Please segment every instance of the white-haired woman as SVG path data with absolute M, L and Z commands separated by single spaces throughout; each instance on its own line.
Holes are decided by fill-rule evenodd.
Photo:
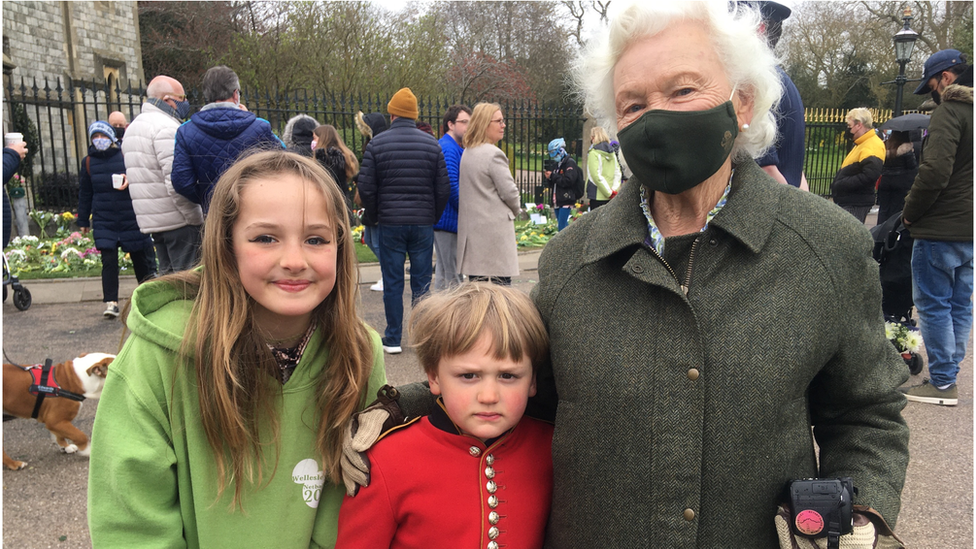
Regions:
M 873 129 L 873 117 L 867 108 L 856 108 L 849 111 L 845 118 L 848 130 L 855 143 L 854 147 L 845 158 L 830 187 L 832 197 L 835 203 L 863 223 L 876 200 L 875 189 L 882 172 L 886 154 L 885 144 Z
M 552 339 L 551 368 L 539 369 L 539 398 L 555 409 L 553 505 L 546 547 L 778 547 L 774 518 L 786 481 L 809 477 L 851 477 L 859 490 L 854 503 L 871 507 L 894 526 L 907 464 L 908 431 L 900 412 L 906 402 L 897 389 L 908 377 L 907 369 L 883 334 L 877 266 L 870 257 L 872 239 L 862 224 L 821 198 L 775 182 L 751 160 L 774 141 L 775 126 L 771 109 L 781 93 L 772 55 L 757 32 L 758 14 L 724 2 L 639 2 L 625 9 L 578 66 L 577 82 L 585 91 L 589 106 L 617 136 L 632 176 L 615 199 L 571 225 L 543 249 L 534 296 Z M 860 529 L 874 528 L 864 515 L 857 516 Z

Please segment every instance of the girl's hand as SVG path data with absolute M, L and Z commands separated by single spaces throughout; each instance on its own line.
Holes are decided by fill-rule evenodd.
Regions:
M 128 187 L 129 183 L 127 179 L 127 175 L 123 173 L 123 182 L 121 186 L 120 186 L 118 190 L 124 190 Z

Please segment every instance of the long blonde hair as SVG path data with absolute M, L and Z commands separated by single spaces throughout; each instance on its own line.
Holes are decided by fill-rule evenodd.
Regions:
M 180 350 L 185 365 L 194 369 L 199 392 L 200 419 L 214 455 L 218 476 L 218 499 L 232 480 L 235 486 L 233 505 L 240 505 L 245 482 L 263 484 L 262 453 L 270 440 L 278 440 L 279 426 L 273 403 L 283 386 L 277 381 L 277 364 L 253 322 L 253 301 L 241 284 L 232 242 L 232 230 L 240 212 L 242 191 L 252 180 L 290 173 L 315 186 L 324 194 L 336 232 L 336 282 L 333 290 L 311 315 L 322 334 L 329 357 L 316 382 L 316 409 L 322 413 L 317 427 L 317 444 L 328 479 L 339 484 L 342 430 L 351 415 L 362 406 L 373 360 L 370 333 L 357 312 L 359 275 L 355 251 L 345 211 L 345 202 L 331 176 L 314 160 L 282 151 L 264 151 L 243 158 L 225 172 L 215 186 L 205 224 L 202 251 L 202 271 L 188 271 L 164 277 L 195 301 Z
M 463 144 L 465 148 L 472 148 L 485 143 L 496 144 L 490 141 L 487 135 L 487 131 L 494 113 L 501 110 L 500 104 L 494 103 L 487 103 L 483 102 L 475 105 L 472 110 L 471 117 L 468 128 L 465 133 L 463 139 Z
M 338 132 L 334 126 L 330 125 L 320 125 L 312 132 L 318 139 L 316 149 L 322 149 L 327 151 L 331 147 L 336 147 L 341 151 L 345 160 L 345 172 L 347 180 L 351 179 L 359 172 L 359 164 L 354 153 L 350 150 L 340 138 Z

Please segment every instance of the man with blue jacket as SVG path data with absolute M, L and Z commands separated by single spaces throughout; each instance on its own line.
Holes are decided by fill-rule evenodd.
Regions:
M 358 181 L 358 190 L 367 216 L 378 221 L 380 261 L 384 291 L 383 296 L 387 325 L 382 341 L 384 350 L 391 355 L 402 352 L 401 343 L 403 312 L 404 268 L 406 255 L 410 257 L 411 292 L 413 303 L 428 292 L 431 277 L 434 233 L 433 226 L 440 218 L 451 195 L 451 187 L 443 153 L 436 139 L 415 127 L 419 112 L 416 98 L 409 88 L 401 88 L 387 104 L 391 122 L 389 129 L 374 137 L 365 148 Z
M 239 79 L 235 72 L 227 66 L 222 65 L 209 68 L 203 79 L 203 93 L 206 104 L 177 130 L 171 180 L 175 190 L 190 200 L 201 205 L 206 215 L 211 192 L 220 175 L 238 159 L 244 151 L 255 148 L 263 149 L 283 148 L 284 144 L 274 135 L 269 122 L 241 108 Z
M 434 248 L 436 253 L 434 290 L 442 290 L 461 283 L 461 276 L 457 272 L 457 239 L 460 160 L 463 152 L 462 139 L 470 121 L 471 109 L 463 105 L 454 105 L 449 108 L 444 117 L 442 127 L 442 136 L 438 141 L 443 152 L 451 187 L 450 198 L 439 221 L 434 226 Z

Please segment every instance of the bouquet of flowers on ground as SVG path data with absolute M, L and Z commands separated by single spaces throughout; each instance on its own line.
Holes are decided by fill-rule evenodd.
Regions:
M 886 336 L 893 344 L 900 353 L 905 354 L 918 352 L 922 343 L 922 338 L 917 327 L 907 325 L 902 323 L 885 321 L 885 332 Z

